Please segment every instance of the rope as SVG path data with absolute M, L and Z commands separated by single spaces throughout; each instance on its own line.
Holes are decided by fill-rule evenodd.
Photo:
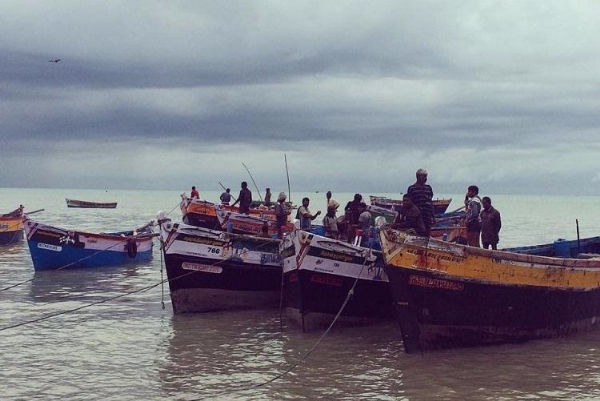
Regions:
M 18 231 L 21 231 L 21 236 L 23 235 L 23 231 L 22 229 L 20 230 L 14 231 L 12 238 L 5 244 L 3 245 L 12 245 L 16 238 L 18 234 Z
M 282 262 L 281 276 L 280 291 L 280 298 L 279 311 L 280 331 L 282 332 L 284 331 L 283 324 L 283 307 L 284 291 L 283 293 L 284 287 L 284 278 L 283 259 Z
M 92 254 L 82 258 L 70 263 L 51 270 L 56 271 L 61 270 L 74 265 L 80 262 L 94 257 L 99 254 L 110 250 L 115 247 L 120 245 L 125 242 L 134 237 L 134 236 L 130 237 L 117 237 L 120 241 L 112 245 L 107 248 L 99 250 Z M 16 287 L 32 281 L 34 279 L 32 278 L 22 282 L 0 289 L 0 293 L 5 291 Z M 155 223 L 149 224 L 146 226 L 151 227 L 156 225 Z
M 93 254 L 66 265 L 60 267 L 56 269 L 51 270 L 61 270 L 87 259 L 94 257 L 98 254 L 109 250 L 116 246 L 122 243 L 118 243 L 105 249 L 100 250 Z M 3 292 L 30 282 L 34 279 L 32 278 L 26 280 L 4 288 L 0 289 L 0 292 Z M 180 204 L 179 203 L 169 211 L 167 215 L 171 214 Z M 157 226 L 157 223 L 151 222 L 147 226 L 152 228 Z M 163 279 L 162 272 L 162 260 L 161 263 L 161 279 Z M 123 241 L 126 241 L 130 238 L 124 238 Z
M 161 253 L 160 251 L 161 257 L 161 266 L 160 270 L 161 274 L 161 305 L 163 310 L 167 309 L 166 308 L 165 304 L 164 285 L 164 257 L 162 250 L 162 241 L 160 241 L 161 247 Z
M 23 322 L 7 326 L 0 327 L 0 331 L 3 331 L 11 329 L 46 320 L 56 316 L 65 315 L 71 313 L 94 306 L 130 295 L 141 292 L 146 291 L 155 287 L 161 284 L 160 282 L 145 287 L 108 298 L 68 310 L 63 311 L 49 314 L 38 318 Z
M 289 373 L 309 357 L 329 333 L 341 315 L 346 306 L 354 294 L 355 288 L 367 262 L 367 256 L 365 253 L 364 261 L 358 274 L 353 284 L 335 317 L 325 332 L 319 338 L 311 348 L 296 362 L 289 366 L 286 370 L 267 381 L 231 392 L 223 393 L 216 395 L 235 393 L 258 388 L 271 383 Z M 192 271 L 169 280 L 162 279 L 162 264 L 163 258 L 161 254 L 161 281 L 157 283 L 135 290 L 101 300 L 92 303 L 68 310 L 49 314 L 35 319 L 3 327 L 0 327 L 0 332 L 50 319 L 54 317 L 64 315 L 75 312 L 101 304 L 130 295 L 147 291 L 160 285 L 164 287 L 164 283 L 180 279 L 196 272 Z M 231 259 L 229 258 L 224 260 L 218 261 L 212 265 L 217 265 Z M 164 253 L 164 243 L 161 238 L 161 249 Z M 372 241 L 369 250 L 372 251 Z M 164 297 L 163 299 L 163 310 L 164 308 Z

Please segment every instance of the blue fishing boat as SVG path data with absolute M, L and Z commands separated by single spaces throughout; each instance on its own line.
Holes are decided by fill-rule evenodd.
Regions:
M 581 239 L 568 240 L 560 238 L 551 243 L 537 245 L 505 248 L 504 251 L 541 256 L 558 257 L 567 257 L 571 258 L 584 257 L 587 255 L 594 255 L 597 257 L 600 252 L 600 236 Z
M 91 233 L 52 226 L 31 220 L 28 216 L 24 214 L 23 225 L 35 270 L 55 270 L 67 268 L 90 268 L 104 266 L 112 266 L 135 263 L 150 260 L 152 256 L 153 238 L 157 235 L 152 232 L 153 221 L 135 230 L 106 233 Z

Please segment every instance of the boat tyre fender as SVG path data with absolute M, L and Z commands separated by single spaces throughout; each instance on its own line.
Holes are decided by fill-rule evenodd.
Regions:
M 127 250 L 128 256 L 131 258 L 135 258 L 137 254 L 137 243 L 135 239 L 134 238 L 130 238 L 127 242 L 126 248 Z

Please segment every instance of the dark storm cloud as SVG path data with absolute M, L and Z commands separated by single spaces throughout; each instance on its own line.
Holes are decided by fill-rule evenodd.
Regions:
M 596 162 L 600 140 L 597 134 L 599 100 L 597 47 L 599 10 L 591 3 L 545 2 L 543 6 L 527 2 L 347 1 L 272 3 L 257 1 L 63 2 L 51 4 L 45 2 L 7 3 L 0 15 L 0 47 L 4 56 L 0 77 L 0 156 L 7 167 L 0 172 L 1 185 L 60 185 L 116 187 L 157 186 L 187 188 L 200 169 L 208 186 L 217 175 L 228 181 L 238 182 L 240 161 L 250 162 L 256 175 L 281 179 L 281 169 L 272 168 L 286 153 L 295 171 L 300 171 L 296 185 L 312 188 L 333 183 L 341 190 L 399 191 L 414 179 L 414 170 L 425 166 L 441 191 L 453 192 L 474 181 L 505 192 L 566 191 L 568 187 L 591 188 L 600 179 Z M 77 168 L 67 181 L 60 174 L 75 163 Z M 195 160 L 196 169 L 174 161 Z M 29 180 L 16 180 L 15 171 Z

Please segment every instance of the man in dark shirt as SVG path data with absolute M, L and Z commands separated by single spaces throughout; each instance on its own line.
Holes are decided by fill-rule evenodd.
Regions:
M 402 230 L 408 230 L 412 229 L 417 235 L 424 236 L 428 236 L 427 230 L 424 224 L 420 210 L 413 203 L 411 197 L 407 194 L 403 195 L 401 213 L 397 217 L 392 226 L 395 228 Z
M 348 202 L 345 208 L 346 218 L 347 222 L 351 225 L 358 225 L 358 220 L 360 215 L 366 208 L 366 204 L 362 200 L 362 195 L 358 193 L 354 195 L 354 199 Z
M 495 209 L 492 205 L 491 198 L 486 196 L 482 198 L 482 205 L 483 209 L 480 214 L 481 222 L 481 239 L 484 250 L 490 248 L 496 251 L 499 240 L 499 232 L 501 228 L 501 216 L 498 210 Z
M 427 184 L 426 185 L 428 172 L 423 169 L 418 169 L 416 173 L 416 183 L 408 187 L 406 195 L 408 195 L 411 199 L 413 204 L 420 210 L 422 218 L 426 231 L 424 235 L 429 236 L 431 226 L 435 224 L 435 217 L 433 203 L 433 191 L 431 186 Z
M 346 231 L 348 234 L 348 239 L 351 244 L 354 240 L 355 232 L 358 227 L 360 214 L 366 209 L 366 204 L 362 200 L 362 194 L 356 193 L 353 200 L 348 202 L 344 209 L 345 213 L 345 217 Z
M 250 206 L 252 202 L 252 196 L 251 192 L 247 187 L 247 182 L 243 181 L 241 184 L 241 189 L 237 200 L 233 203 L 232 207 L 239 203 L 239 213 L 247 214 L 248 216 L 249 212 Z
M 221 203 L 224 205 L 229 205 L 229 204 L 231 200 L 230 188 L 227 188 L 225 192 L 223 192 L 220 196 Z

